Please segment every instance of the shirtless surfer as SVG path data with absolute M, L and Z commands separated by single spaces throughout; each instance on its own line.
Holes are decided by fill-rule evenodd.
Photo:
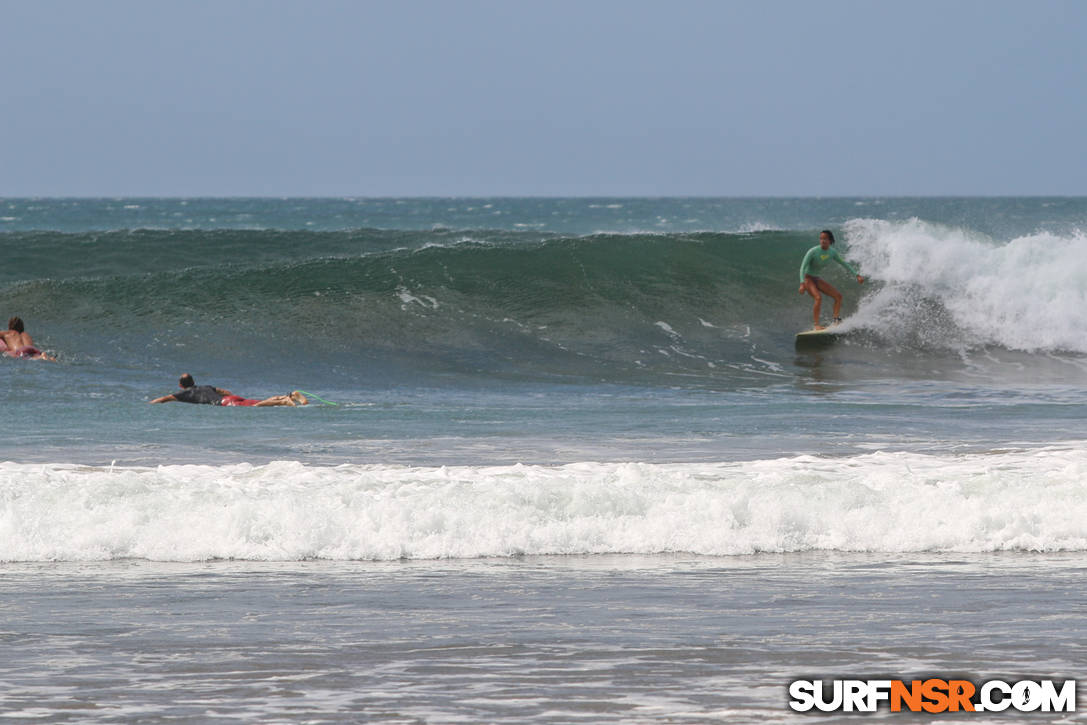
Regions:
M 829 295 L 834 299 L 833 316 L 835 325 L 841 321 L 840 314 L 842 299 L 841 293 L 827 281 L 816 275 L 830 261 L 835 261 L 855 276 L 859 284 L 863 284 L 864 278 L 831 247 L 835 242 L 833 234 L 830 230 L 823 230 L 820 234 L 820 244 L 807 252 L 800 267 L 800 281 L 799 294 L 807 293 L 814 297 L 813 313 L 814 329 L 819 330 L 826 329 L 820 323 L 821 301 L 821 293 Z
M 9 319 L 8 329 L 0 332 L 0 349 L 7 357 L 13 357 L 54 361 L 56 358 L 45 353 L 36 348 L 30 335 L 25 332 L 24 324 L 20 317 L 14 316 Z
M 207 385 L 197 386 L 192 376 L 187 373 L 179 378 L 180 391 L 151 400 L 152 404 L 176 402 L 217 405 L 227 407 L 259 407 L 308 405 L 308 399 L 299 391 L 294 391 L 288 395 L 277 395 L 263 400 L 247 399 L 236 395 L 225 389 Z

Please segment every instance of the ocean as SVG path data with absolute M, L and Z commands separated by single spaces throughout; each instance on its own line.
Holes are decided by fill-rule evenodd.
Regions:
M 710 198 L 152 199 L 0 199 L 0 312 L 22 317 L 28 331 L 58 362 L 0 359 L 0 645 L 0 714 L 14 719 L 79 722 L 253 721 L 268 722 L 836 722 L 843 714 L 800 715 L 788 709 L 788 682 L 804 677 L 1073 679 L 1087 660 L 1087 611 L 1080 592 L 1087 566 L 1087 198 Z M 845 294 L 840 339 L 827 347 L 796 349 L 794 334 L 811 326 L 811 298 L 797 294 L 799 261 L 826 227 L 866 282 L 833 268 L 825 276 Z M 255 399 L 302 389 L 312 404 L 294 409 L 150 404 L 183 374 Z M 1082 722 L 1077 713 L 1031 713 L 1031 722 Z M 929 721 L 885 710 L 876 719 Z

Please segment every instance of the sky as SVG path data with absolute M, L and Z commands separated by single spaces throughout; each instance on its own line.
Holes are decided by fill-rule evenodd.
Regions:
M 229 1 L 0 0 L 0 196 L 806 196 L 1087 195 L 1087 3 L 1076 0 L 935 2 L 662 0 Z

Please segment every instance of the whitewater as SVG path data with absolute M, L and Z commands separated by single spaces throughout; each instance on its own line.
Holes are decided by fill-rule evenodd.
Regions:
M 1087 352 L 1087 340 L 1082 333 L 1087 327 L 1087 276 L 1083 272 L 1083 262 L 1087 255 L 1087 235 L 1078 230 L 1064 236 L 1040 231 L 999 243 L 967 230 L 950 228 L 913 219 L 899 223 L 870 219 L 855 219 L 844 225 L 854 256 L 865 267 L 874 270 L 883 287 L 867 299 L 853 325 L 886 329 L 892 326 L 913 330 L 927 324 L 962 346 L 977 347 L 988 345 L 1031 352 Z M 936 334 L 927 335 L 935 343 Z
M 152 469 L 2 464 L 0 473 L 0 561 L 86 561 L 137 558 L 156 561 L 255 560 L 395 560 L 590 554 L 693 554 L 716 556 L 813 551 L 906 552 L 1087 551 L 1087 446 L 991 454 L 940 457 L 903 453 L 876 453 L 844 459 L 796 458 L 713 464 L 578 463 L 561 466 L 445 467 L 434 468 L 355 465 L 308 467 L 296 462 L 226 466 L 163 466 Z

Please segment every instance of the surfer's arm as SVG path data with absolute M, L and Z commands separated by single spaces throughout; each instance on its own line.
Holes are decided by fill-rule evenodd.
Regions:
M 226 396 L 231 396 L 235 394 L 227 390 L 215 387 L 215 391 L 221 395 L 225 397 Z
M 169 395 L 164 396 L 148 401 L 152 404 L 156 404 L 163 403 L 172 402 L 176 400 L 172 393 Z
M 837 262 L 841 265 L 854 276 L 860 280 L 861 278 L 858 271 L 851 265 L 834 249 L 834 256 Z

